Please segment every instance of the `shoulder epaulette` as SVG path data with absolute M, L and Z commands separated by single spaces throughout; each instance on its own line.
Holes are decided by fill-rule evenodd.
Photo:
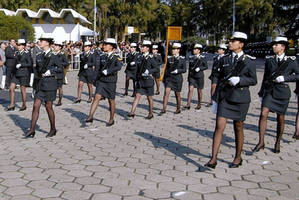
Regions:
M 256 57 L 246 54 L 245 55 L 245 56 L 253 60 L 257 59 L 256 58 Z
M 39 52 L 35 55 L 39 55 L 43 53 L 42 52 Z
M 167 58 L 172 58 L 174 56 L 167 56 Z
M 185 56 L 179 56 L 180 58 L 185 59 Z
M 195 55 L 190 55 L 189 58 L 193 58 L 194 56 Z
M 267 55 L 265 58 L 267 59 L 274 58 L 276 57 L 273 55 Z
M 94 54 L 93 50 L 92 52 L 91 50 L 90 54 Z
M 294 56 L 287 56 L 287 58 L 289 58 L 294 61 L 295 59 L 296 61 L 296 57 Z
M 151 54 L 148 55 L 150 56 L 148 57 L 153 58 L 153 55 Z
M 200 55 L 201 58 L 205 58 L 205 55 Z
M 29 53 L 29 52 L 26 48 L 24 51 L 25 53 Z
M 230 54 L 224 54 L 223 58 L 224 57 L 230 56 Z

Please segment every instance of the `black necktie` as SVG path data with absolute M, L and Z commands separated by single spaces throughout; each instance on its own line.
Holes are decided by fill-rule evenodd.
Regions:
M 235 55 L 234 59 L 233 60 L 233 64 L 235 64 L 236 63 L 238 59 L 238 55 Z

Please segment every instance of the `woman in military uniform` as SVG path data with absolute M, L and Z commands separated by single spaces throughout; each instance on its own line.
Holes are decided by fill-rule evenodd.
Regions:
M 187 104 L 184 108 L 189 110 L 193 94 L 194 87 L 195 88 L 197 88 L 198 96 L 198 101 L 197 106 L 195 109 L 199 110 L 201 107 L 202 94 L 202 90 L 204 86 L 204 70 L 208 69 L 207 61 L 206 60 L 204 56 L 200 54 L 202 49 L 202 45 L 200 44 L 195 44 L 193 50 L 193 55 L 189 57 L 189 70 L 188 77 L 189 87 Z
M 117 73 L 121 68 L 123 64 L 120 59 L 118 55 L 116 55 L 114 51 L 117 47 L 117 43 L 115 39 L 111 38 L 107 38 L 104 43 L 104 50 L 105 54 L 102 54 L 101 57 L 99 71 L 96 81 L 96 90 L 95 95 L 90 111 L 88 118 L 86 120 L 87 123 L 93 123 L 93 116 L 97 108 L 102 97 L 107 98 L 109 103 L 110 109 L 110 119 L 106 126 L 110 126 L 114 125 L 115 102 L 116 87 L 117 79 Z
M 128 95 L 129 81 L 131 78 L 133 82 L 133 92 L 132 97 L 134 97 L 136 93 L 136 81 L 137 65 L 136 60 L 139 54 L 139 53 L 137 50 L 137 44 L 135 43 L 131 43 L 130 46 L 130 53 L 128 53 L 126 61 L 127 61 L 127 66 L 125 72 L 126 75 L 125 88 L 124 96 L 126 96 Z
M 236 168 L 242 165 L 242 161 L 241 154 L 244 141 L 243 125 L 249 108 L 250 100 L 251 102 L 249 87 L 254 85 L 257 83 L 256 70 L 255 65 L 252 60 L 254 58 L 248 55 L 244 54 L 243 49 L 248 36 L 244 33 L 240 32 L 234 32 L 229 43 L 229 49 L 233 52 L 222 57 L 219 61 L 219 70 L 215 75 L 217 86 L 213 100 L 217 102 L 218 106 L 216 120 L 216 125 L 214 133 L 212 151 L 212 157 L 209 162 L 204 165 L 211 168 L 215 168 L 217 164 L 217 156 L 220 146 L 222 140 L 222 136 L 226 125 L 227 119 L 232 119 L 235 133 L 236 153 L 233 162 L 228 166 L 231 168 Z
M 58 102 L 56 106 L 61 106 L 62 104 L 63 89 L 62 88 L 64 76 L 64 68 L 65 68 L 69 65 L 69 61 L 67 59 L 65 55 L 61 50 L 63 46 L 62 42 L 60 41 L 56 41 L 55 44 L 54 51 L 53 53 L 57 56 L 61 63 L 62 69 L 61 73 L 59 73 L 56 75 L 57 81 L 58 93 L 59 98 Z
M 144 41 L 143 41 L 141 50 L 142 54 L 137 57 L 137 74 L 136 79 L 137 77 L 136 86 L 136 94 L 132 107 L 130 114 L 127 116 L 134 118 L 134 114 L 137 106 L 142 95 L 146 95 L 148 100 L 149 106 L 149 113 L 146 119 L 152 119 L 153 117 L 153 98 L 152 98 L 154 94 L 154 79 L 152 75 L 157 72 L 157 65 L 153 56 L 150 52 L 151 42 L 146 40 Z
M 19 39 L 18 42 L 18 50 L 16 54 L 17 60 L 16 68 L 13 72 L 13 77 L 11 81 L 10 88 L 10 106 L 5 110 L 10 111 L 11 111 L 15 109 L 15 89 L 16 85 L 20 85 L 20 88 L 22 96 L 22 106 L 19 111 L 23 111 L 26 110 L 26 86 L 29 86 L 30 76 L 30 69 L 32 66 L 32 61 L 31 57 L 30 52 L 25 49 L 26 43 L 24 39 Z
M 207 105 L 207 107 L 211 106 L 212 104 L 212 96 L 214 95 L 216 88 L 217 82 L 216 84 L 216 79 L 214 77 L 215 74 L 217 73 L 218 69 L 219 62 L 220 58 L 224 56 L 225 54 L 226 49 L 227 51 L 227 46 L 224 44 L 220 44 L 219 48 L 218 49 L 218 55 L 213 58 L 213 64 L 210 76 L 209 77 L 210 81 L 211 79 L 211 88 L 210 93 L 211 97 L 210 101 Z
M 276 153 L 280 153 L 280 143 L 284 130 L 284 122 L 285 114 L 287 110 L 291 93 L 287 82 L 294 82 L 299 79 L 299 70 L 297 62 L 295 57 L 290 57 L 285 55 L 286 50 L 289 44 L 286 37 L 276 37 L 273 43 L 273 52 L 276 54 L 273 56 L 266 57 L 265 70 L 262 85 L 260 90 L 259 95 L 262 101 L 261 112 L 259 122 L 259 142 L 253 150 L 253 153 L 265 148 L 264 137 L 266 129 L 267 119 L 269 112 L 275 112 L 277 115 L 277 133 L 276 140 L 273 152 Z
M 34 97 L 35 97 L 33 107 L 31 123 L 31 127 L 29 131 L 25 134 L 25 138 L 33 138 L 35 135 L 35 131 L 36 125 L 39 115 L 39 113 L 42 102 L 46 102 L 45 103 L 46 110 L 49 118 L 50 124 L 50 132 L 45 137 L 51 137 L 55 136 L 57 131 L 55 124 L 55 114 L 53 108 L 53 101 L 55 101 L 57 92 L 57 82 L 56 78 L 57 74 L 62 73 L 63 68 L 60 61 L 57 56 L 54 55 L 50 47 L 51 44 L 53 44 L 53 39 L 50 35 L 46 34 L 40 37 L 41 44 L 40 45 L 44 52 L 37 54 L 36 63 L 37 61 L 37 71 L 39 77 L 36 90 Z
M 153 76 L 155 79 L 156 86 L 156 90 L 155 94 L 158 95 L 160 94 L 160 68 L 162 64 L 163 63 L 161 54 L 159 53 L 158 52 L 158 45 L 154 45 L 153 44 L 152 49 L 153 56 L 156 62 L 156 66 L 157 70 L 153 75 Z
M 183 78 L 182 73 L 186 73 L 186 66 L 185 57 L 181 56 L 180 55 L 181 44 L 179 43 L 173 43 L 172 48 L 172 56 L 168 56 L 168 59 L 163 81 L 165 88 L 163 99 L 163 108 L 161 112 L 160 111 L 160 115 L 162 115 L 167 112 L 166 111 L 169 95 L 172 89 L 175 93 L 177 104 L 177 108 L 175 112 L 175 114 L 177 114 L 181 113 L 181 98 L 180 94 L 182 87 L 183 82 Z
M 87 103 L 91 103 L 92 101 L 93 87 L 92 85 L 94 81 L 94 73 L 95 61 L 94 54 L 91 50 L 91 46 L 92 46 L 91 42 L 88 41 L 84 43 L 84 51 L 80 56 L 80 61 L 81 61 L 80 65 L 80 69 L 78 74 L 79 78 L 78 87 L 78 91 L 77 89 L 78 96 L 75 102 L 73 103 L 80 103 L 81 101 L 81 95 L 83 88 L 84 83 L 87 83 L 89 94 L 89 98 L 87 102 Z

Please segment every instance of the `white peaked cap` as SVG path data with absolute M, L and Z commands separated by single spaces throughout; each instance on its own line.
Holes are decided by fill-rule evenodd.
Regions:
M 137 47 L 137 44 L 133 42 L 133 43 L 130 44 L 131 47 Z
M 276 37 L 272 43 L 281 43 L 287 45 L 289 44 L 287 37 L 279 36 L 277 37 Z
M 152 42 L 148 40 L 144 40 L 142 44 L 142 45 L 147 46 L 151 46 L 152 43 L 150 43 Z
M 181 43 L 173 43 L 172 48 L 181 48 Z
M 227 46 L 225 44 L 221 44 L 220 43 L 219 48 L 223 49 L 227 49 Z
M 247 38 L 248 38 L 246 33 L 240 32 L 234 32 L 231 38 L 232 39 L 236 39 L 247 40 Z
M 114 38 L 108 38 L 103 42 L 106 43 L 113 44 L 117 44 L 116 39 Z
M 84 46 L 91 46 L 93 44 L 89 41 L 85 41 L 87 42 L 84 42 Z
M 153 45 L 152 48 L 154 49 L 158 49 L 158 45 Z
M 194 49 L 198 49 L 196 48 L 201 49 L 204 47 L 200 44 L 195 44 L 194 47 Z
M 53 39 L 52 35 L 49 33 L 43 33 L 40 37 L 40 39 Z
M 20 44 L 25 44 L 26 43 L 25 39 L 18 39 L 17 43 Z
M 58 45 L 64 46 L 63 45 L 62 41 L 59 40 L 55 40 L 55 43 L 53 44 Z

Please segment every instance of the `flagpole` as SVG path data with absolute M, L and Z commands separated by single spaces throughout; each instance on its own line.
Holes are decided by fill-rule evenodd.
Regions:
M 97 11 L 96 4 L 96 0 L 94 0 L 94 44 L 96 41 L 96 15 Z

